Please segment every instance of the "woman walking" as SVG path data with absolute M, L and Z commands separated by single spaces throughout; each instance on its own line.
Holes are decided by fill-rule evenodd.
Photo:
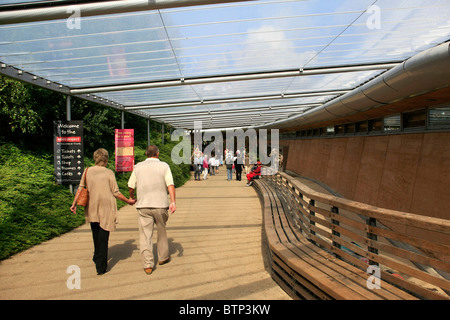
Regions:
M 106 167 L 109 157 L 108 151 L 102 148 L 100 148 L 93 153 L 95 165 L 85 170 L 82 176 L 79 187 L 80 188 L 87 186 L 89 194 L 89 201 L 85 209 L 85 214 L 86 222 L 90 223 L 93 237 L 94 249 L 94 253 L 93 260 L 96 266 L 98 276 L 107 272 L 107 260 L 109 233 L 115 230 L 118 216 L 116 198 L 125 202 L 131 205 L 135 203 L 136 199 L 128 199 L 120 193 L 115 177 L 114 172 Z M 70 210 L 76 215 L 77 203 L 79 193 L 77 192 Z
M 209 168 L 207 155 L 204 155 L 203 164 L 203 180 L 206 180 L 207 178 L 208 170 Z

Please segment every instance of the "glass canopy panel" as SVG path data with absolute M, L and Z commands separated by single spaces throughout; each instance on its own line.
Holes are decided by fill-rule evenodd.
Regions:
M 359 63 L 373 63 L 389 61 L 402 61 L 426 49 L 448 40 L 450 35 L 450 22 L 448 18 L 450 11 L 450 1 L 430 1 L 426 0 L 406 1 L 379 0 L 365 12 L 315 57 L 307 66 L 316 67 L 327 65 L 341 65 Z
M 61 20 L 13 25 L 0 27 L 0 60 L 50 80 L 64 84 L 71 87 L 92 86 L 176 78 L 180 78 L 180 73 L 163 25 L 158 12 L 141 12 L 137 13 L 121 14 L 93 17 L 81 17 L 80 28 L 72 28 L 67 20 Z
M 276 79 L 271 79 L 253 80 L 205 84 L 192 86 L 196 92 L 198 92 L 201 97 L 206 100 L 213 99 L 224 99 L 236 97 L 251 97 L 257 95 L 281 95 L 284 90 L 292 80 L 291 78 L 280 78 Z
M 271 108 L 276 109 L 285 106 L 297 106 L 300 112 L 306 110 L 314 106 L 316 107 L 328 100 L 336 97 L 336 95 L 328 95 L 324 96 L 295 98 L 288 98 L 272 100 L 256 101 L 241 102 L 223 103 L 204 105 L 199 104 L 197 105 L 186 107 L 172 107 L 162 108 L 144 109 L 140 110 L 152 116 L 163 115 L 169 115 L 175 113 L 193 114 L 199 112 L 217 112 L 239 110 L 245 111 L 246 110 L 253 110 L 256 108 Z
M 194 90 L 189 86 L 182 86 L 178 87 L 169 87 L 149 89 L 108 92 L 97 94 L 97 96 L 114 101 L 125 106 L 154 104 L 171 103 L 180 103 L 186 101 L 199 101 L 201 100 Z
M 355 79 L 367 79 L 373 76 L 374 72 L 370 71 L 368 72 L 352 72 L 353 76 L 344 76 L 336 74 L 325 75 L 309 76 L 294 78 L 290 77 L 284 78 L 254 80 L 201 84 L 197 85 L 157 88 L 111 92 L 99 93 L 97 95 L 105 99 L 112 100 L 125 106 L 136 106 L 149 104 L 178 103 L 185 101 L 194 101 L 222 99 L 242 98 L 258 96 L 277 95 L 281 97 L 281 94 L 307 93 L 313 90 L 322 91 L 344 89 L 351 89 L 356 84 Z
M 174 50 L 177 56 L 181 71 L 185 77 L 213 74 L 228 74 L 279 69 L 297 69 L 303 66 L 337 36 L 369 6 L 372 1 L 351 1 L 338 6 L 322 1 L 260 1 L 252 3 L 239 4 L 201 9 L 177 10 L 168 10 L 163 12 L 162 16 Z
M 189 119 L 203 119 L 212 117 L 217 118 L 227 118 L 232 119 L 236 116 L 255 116 L 253 115 L 262 116 L 276 116 L 280 114 L 298 114 L 303 112 L 308 109 L 307 107 L 295 106 L 279 106 L 281 107 L 271 109 L 263 107 L 259 108 L 231 109 L 224 110 L 222 111 L 218 110 L 214 110 L 210 111 L 208 110 L 200 111 L 194 114 L 180 113 L 164 113 L 157 115 L 151 116 L 155 119 L 164 119 L 169 121 L 173 121 Z
M 282 92 L 287 94 L 300 92 L 319 91 L 346 90 L 350 90 L 386 71 L 387 70 L 374 70 L 370 71 L 364 71 L 340 73 L 335 73 L 320 75 L 301 76 L 293 78 L 289 86 Z
M 43 1 L 41 0 L 1 0 L 0 3 L 0 5 L 9 4 L 21 4 L 30 2 L 34 2 Z
M 401 61 L 450 38 L 450 0 L 360 0 L 338 1 L 312 0 L 308 1 L 268 0 L 107 15 L 80 18 L 80 28 L 72 27 L 68 20 L 60 20 L 0 26 L 0 61 L 52 81 L 76 88 L 158 81 L 194 77 L 200 77 L 305 68 L 321 68 L 331 66 L 371 64 L 381 62 Z M 272 95 L 331 90 L 352 89 L 385 71 L 379 70 L 334 74 L 205 84 L 137 90 L 98 93 L 97 96 L 126 106 Z M 178 112 L 217 111 L 294 104 L 322 104 L 338 95 L 206 105 L 141 110 L 153 116 Z M 19 3 L 24 1 L 5 0 L 3 4 Z

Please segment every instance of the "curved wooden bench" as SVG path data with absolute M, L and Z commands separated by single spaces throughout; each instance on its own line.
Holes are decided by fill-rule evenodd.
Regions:
M 259 195 L 263 208 L 264 228 L 271 256 L 272 277 L 284 290 L 296 298 L 305 299 L 348 299 L 352 300 L 399 299 L 449 299 L 450 282 L 434 270 L 439 269 L 440 273 L 450 272 L 449 255 L 450 221 L 425 217 L 382 209 L 316 192 L 282 172 L 272 176 L 264 176 L 252 183 Z M 443 244 L 408 236 L 400 231 L 392 231 L 383 224 L 394 221 L 404 226 L 410 225 L 430 229 L 442 235 Z M 419 253 L 406 250 L 408 246 L 423 250 Z M 414 265 L 419 262 L 421 267 L 428 265 L 428 270 L 424 271 Z M 378 270 L 379 276 L 369 273 Z M 400 241 L 403 247 L 399 247 Z

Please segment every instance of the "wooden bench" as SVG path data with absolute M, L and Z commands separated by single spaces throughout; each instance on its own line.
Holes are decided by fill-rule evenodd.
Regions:
M 272 276 L 279 285 L 294 298 L 307 299 L 333 299 L 368 300 L 383 299 L 393 300 L 404 299 L 449 299 L 450 282 L 436 272 L 424 271 L 414 266 L 410 261 L 431 265 L 432 270 L 438 267 L 440 272 L 450 272 L 449 252 L 450 221 L 390 211 L 372 207 L 344 199 L 316 192 L 282 172 L 272 176 L 264 176 L 252 182 L 259 195 L 263 208 L 264 229 L 270 251 Z M 391 220 L 408 225 L 413 224 L 442 234 L 444 244 L 406 236 L 400 231 L 389 230 L 381 222 L 386 223 Z M 427 254 L 409 251 L 398 246 L 399 242 L 424 250 Z M 386 240 L 389 238 L 395 239 L 396 246 Z M 368 273 L 368 267 L 370 272 L 377 271 L 379 275 Z

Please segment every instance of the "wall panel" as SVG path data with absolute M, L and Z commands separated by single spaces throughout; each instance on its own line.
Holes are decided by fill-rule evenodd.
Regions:
M 390 135 L 368 136 L 357 136 L 333 138 L 323 138 L 291 140 L 282 143 L 289 146 L 289 156 L 287 160 L 286 169 L 303 176 L 315 179 L 324 183 L 344 197 L 350 199 L 385 208 L 443 218 L 450 219 L 450 132 L 431 132 Z

